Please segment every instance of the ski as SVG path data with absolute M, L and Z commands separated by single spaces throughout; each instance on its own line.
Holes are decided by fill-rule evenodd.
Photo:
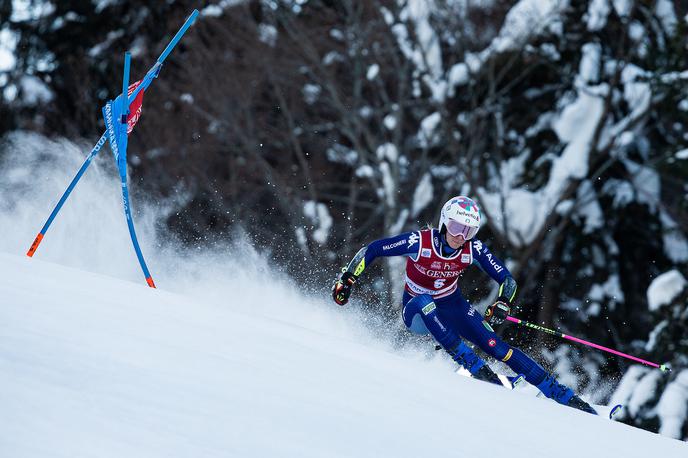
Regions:
M 618 414 L 622 412 L 624 406 L 622 404 L 618 404 L 611 406 L 596 404 L 590 404 L 595 409 L 599 416 L 605 416 L 611 420 L 618 419 Z
M 513 390 L 527 383 L 524 375 L 520 374 L 515 376 L 509 376 L 501 374 L 496 374 L 503 386 L 508 389 Z M 461 366 L 459 366 L 455 372 L 459 375 L 469 378 L 485 382 L 486 383 L 493 383 L 486 381 L 482 380 L 475 377 L 466 369 Z
M 610 405 L 594 404 L 590 403 L 591 407 L 597 412 L 598 416 L 607 418 L 611 420 L 616 420 L 618 415 L 623 409 L 623 404 Z M 534 386 L 525 382 L 513 387 L 518 388 L 521 393 L 533 396 L 540 399 L 549 400 L 556 403 L 556 401 L 547 398 Z
M 518 391 L 524 394 L 532 395 L 536 398 L 552 401 L 556 403 L 556 401 L 547 398 L 534 386 L 527 383 L 525 376 L 521 374 L 514 376 L 509 376 L 501 374 L 496 374 L 505 388 Z M 614 420 L 618 419 L 618 414 L 622 411 L 624 406 L 621 404 L 612 405 L 590 404 L 596 412 L 598 416 Z M 472 376 L 469 371 L 460 366 L 456 371 L 457 374 L 470 378 L 483 381 Z

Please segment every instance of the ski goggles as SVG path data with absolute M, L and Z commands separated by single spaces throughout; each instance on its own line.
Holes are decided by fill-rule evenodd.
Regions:
M 462 235 L 465 240 L 469 240 L 473 238 L 477 233 L 479 228 L 470 226 L 463 224 L 449 218 L 446 224 L 448 233 L 455 237 Z

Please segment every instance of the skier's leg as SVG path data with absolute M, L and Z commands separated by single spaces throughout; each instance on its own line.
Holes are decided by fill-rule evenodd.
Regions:
M 474 351 L 463 342 L 459 335 L 441 320 L 437 312 L 437 308 L 430 295 L 421 295 L 412 298 L 406 302 L 402 312 L 405 325 L 412 331 L 419 334 L 425 334 L 430 333 L 435 339 L 452 357 L 456 362 L 464 367 L 472 374 L 482 379 L 487 368 L 484 361 L 476 355 Z M 487 380 L 501 384 L 495 375 L 493 380 Z
M 506 343 L 496 334 L 492 328 L 482 317 L 479 313 L 468 304 L 468 309 L 465 313 L 465 320 L 455 325 L 458 331 L 469 340 L 475 344 L 489 355 L 505 363 L 517 374 L 523 374 L 529 383 L 536 386 L 545 396 L 563 404 L 591 413 L 596 413 L 588 404 L 583 401 L 568 387 L 559 383 L 553 375 L 547 373 L 544 368 L 519 349 L 511 346 Z
M 492 357 L 505 363 L 518 374 L 522 374 L 530 384 L 537 385 L 545 378 L 546 372 L 541 366 L 518 349 L 512 347 L 506 343 L 496 334 L 492 328 L 472 306 L 461 296 L 454 299 L 455 306 L 449 312 L 442 308 L 440 314 L 447 321 L 464 337 Z M 451 312 L 452 317 L 444 316 Z
M 403 319 L 406 326 L 415 333 L 422 334 L 430 333 L 443 348 L 448 351 L 458 345 L 461 340 L 459 336 L 451 329 L 446 326 L 438 317 L 436 305 L 430 295 L 420 295 L 410 299 L 404 306 L 402 313 Z

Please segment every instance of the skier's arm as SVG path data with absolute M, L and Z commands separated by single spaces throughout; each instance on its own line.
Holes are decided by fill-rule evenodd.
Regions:
M 343 270 L 339 278 L 332 287 L 333 298 L 338 304 L 343 305 L 347 302 L 353 286 L 358 278 L 369 265 L 378 257 L 401 256 L 413 256 L 417 257 L 420 245 L 419 241 L 420 237 L 418 232 L 409 232 L 393 237 L 376 240 L 365 247 L 361 248 Z
M 505 299 L 510 303 L 514 300 L 516 293 L 517 285 L 511 274 L 502 261 L 492 254 L 486 245 L 477 239 L 472 241 L 472 248 L 473 262 L 477 265 L 500 285 L 499 290 L 499 297 Z
M 517 290 L 517 284 L 515 280 L 509 275 L 500 285 L 498 293 L 498 300 L 504 300 L 511 306 L 515 298 Z
M 358 278 L 366 268 L 378 257 L 403 256 L 417 256 L 420 245 L 418 232 L 408 232 L 393 237 L 376 240 L 361 249 L 347 265 L 346 269 Z
M 488 307 L 485 312 L 485 319 L 492 325 L 498 325 L 502 323 L 509 314 L 517 291 L 517 283 L 502 261 L 495 257 L 481 241 L 475 239 L 472 244 L 473 259 L 484 271 L 500 284 L 497 299 L 494 304 Z

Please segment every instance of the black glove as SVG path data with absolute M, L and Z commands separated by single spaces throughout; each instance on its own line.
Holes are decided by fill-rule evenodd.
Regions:
M 496 302 L 488 307 L 487 308 L 484 315 L 485 319 L 491 326 L 495 327 L 501 325 L 506 319 L 509 315 L 511 310 L 510 306 L 507 301 L 502 298 L 498 298 Z
M 352 290 L 352 286 L 353 286 L 357 279 L 355 275 L 348 271 L 344 271 L 341 275 L 339 279 L 334 284 L 332 288 L 332 295 L 335 302 L 340 305 L 344 305 L 347 303 Z

